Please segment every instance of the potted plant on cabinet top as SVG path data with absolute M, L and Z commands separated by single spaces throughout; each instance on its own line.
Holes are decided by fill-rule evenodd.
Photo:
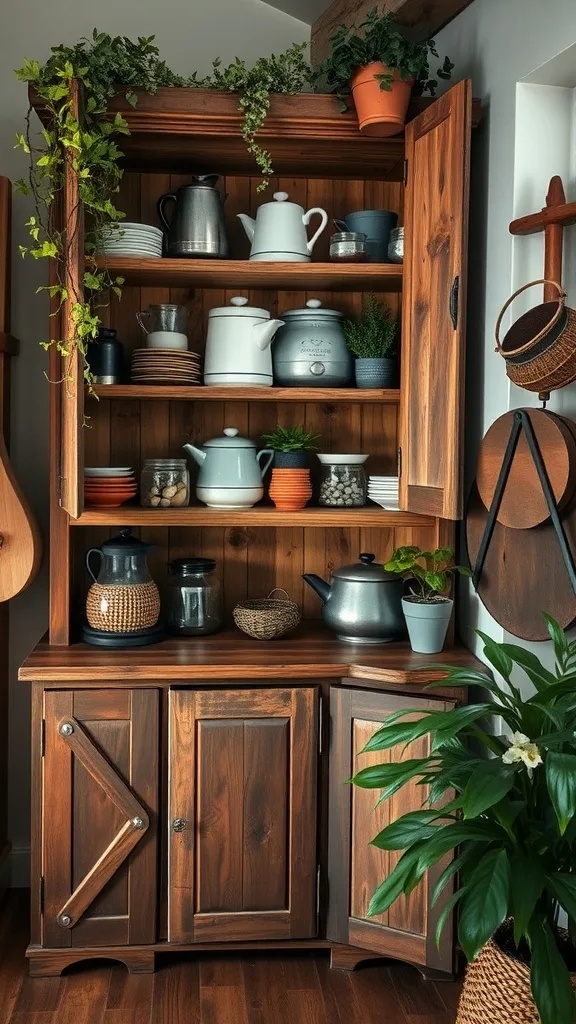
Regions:
M 313 494 L 310 479 L 309 456 L 310 451 L 316 450 L 316 443 L 319 439 L 318 435 L 306 431 L 301 425 L 290 427 L 277 426 L 273 432 L 261 436 L 265 446 L 275 451 L 274 464 L 269 491 L 270 496 L 278 509 L 294 511 L 305 507 Z
M 418 653 L 432 654 L 442 651 L 453 606 L 453 600 L 443 595 L 453 574 L 472 576 L 469 568 L 459 565 L 451 565 L 455 553 L 449 548 L 438 548 L 433 551 L 423 551 L 417 546 L 404 546 L 396 549 L 391 558 L 385 565 L 386 570 L 397 573 L 411 582 L 411 593 L 401 599 L 412 650 Z
M 382 305 L 374 294 L 369 294 L 365 301 L 361 315 L 357 318 L 344 321 L 343 328 L 348 348 L 356 356 L 355 367 L 356 386 L 361 389 L 374 388 L 391 388 L 397 386 L 398 370 L 397 348 L 398 336 L 398 320 L 389 308 Z
M 393 13 L 380 14 L 376 6 L 358 27 L 341 25 L 331 39 L 332 53 L 316 70 L 316 80 L 323 79 L 329 88 L 337 94 L 347 108 L 345 97 L 351 92 L 357 112 L 360 131 L 368 135 L 385 137 L 402 131 L 412 90 L 420 93 L 427 91 L 434 95 L 438 82 L 430 78 L 429 57 L 439 58 L 433 40 L 414 42 L 406 38 Z M 447 56 L 435 74 L 441 79 L 449 79 L 454 66 Z
M 413 708 L 391 714 L 364 748 L 365 752 L 389 750 L 429 735 L 432 754 L 399 762 L 396 758 L 362 769 L 352 780 L 357 786 L 382 790 L 381 799 L 390 797 L 407 784 L 423 786 L 424 808 L 398 817 L 372 840 L 373 846 L 403 854 L 371 899 L 368 915 L 384 914 L 401 894 L 410 894 L 432 866 L 458 847 L 458 855 L 445 866 L 430 897 L 437 910 L 437 943 L 454 907 L 458 904 L 458 940 L 469 962 L 456 1024 L 573 1024 L 576 1017 L 576 646 L 553 619 L 545 615 L 556 656 L 555 670 L 546 669 L 532 652 L 515 645 L 497 643 L 481 633 L 486 658 L 505 681 L 501 687 L 488 675 L 471 668 L 451 669 L 441 686 L 475 687 L 490 693 L 495 700 L 429 713 L 415 721 Z M 522 669 L 535 692 L 525 699 L 510 676 Z M 468 739 L 481 743 L 493 757 L 483 758 L 469 749 Z M 509 736 L 491 734 L 495 718 L 500 718 Z M 559 926 L 560 909 L 567 915 L 567 930 Z M 447 894 L 455 879 L 455 892 Z

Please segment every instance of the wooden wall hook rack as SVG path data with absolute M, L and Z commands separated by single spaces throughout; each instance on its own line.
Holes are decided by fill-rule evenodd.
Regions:
M 544 259 L 544 277 L 549 281 L 562 282 L 563 227 L 576 223 L 576 202 L 567 203 L 561 177 L 555 174 L 550 181 L 545 206 L 539 211 L 512 221 L 509 226 L 510 233 L 514 235 L 526 235 L 544 231 L 545 254 Z M 552 284 L 544 284 L 544 302 L 552 301 L 557 298 Z

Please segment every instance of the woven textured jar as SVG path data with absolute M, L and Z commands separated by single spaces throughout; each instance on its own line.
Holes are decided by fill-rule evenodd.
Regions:
M 156 583 L 152 582 L 127 585 L 114 585 L 94 583 L 89 590 L 86 603 L 86 614 L 89 625 L 95 629 L 123 633 L 149 628 L 156 625 L 160 612 L 160 599 Z
M 459 1004 L 456 1024 L 540 1024 L 540 1019 L 531 993 L 530 970 L 526 964 L 501 950 L 496 942 L 490 939 L 483 948 L 475 961 L 467 966 L 463 990 Z M 572 975 L 572 984 L 576 989 L 576 975 Z
M 299 624 L 301 617 L 301 608 L 290 599 L 286 591 L 276 588 L 264 599 L 249 600 L 241 602 L 234 608 L 233 613 L 234 622 L 241 631 L 254 638 L 262 640 L 270 640 L 279 638 Z M 285 599 L 271 598 L 274 593 L 281 593 L 285 595 Z

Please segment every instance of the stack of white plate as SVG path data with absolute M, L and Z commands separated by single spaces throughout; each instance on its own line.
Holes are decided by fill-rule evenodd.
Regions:
M 386 509 L 393 510 L 398 510 L 399 506 L 399 496 L 398 491 L 399 481 L 397 476 L 380 476 L 370 475 L 368 479 L 368 497 L 373 501 Z
M 101 227 L 96 255 L 101 256 L 131 256 L 157 258 L 162 256 L 163 233 L 155 226 L 126 222 L 112 222 Z

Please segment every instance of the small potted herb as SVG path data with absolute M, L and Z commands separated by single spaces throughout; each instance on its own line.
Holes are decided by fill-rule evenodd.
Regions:
M 269 491 L 270 496 L 278 509 L 294 511 L 305 507 L 313 494 L 310 480 L 309 453 L 317 449 L 316 443 L 319 439 L 318 435 L 308 432 L 300 425 L 290 427 L 277 426 L 274 431 L 262 436 L 264 444 L 275 452 L 274 465 Z
M 442 651 L 453 606 L 453 600 L 443 595 L 454 572 L 471 577 L 471 571 L 467 567 L 453 564 L 454 552 L 449 548 L 438 548 L 433 551 L 423 551 L 417 546 L 403 546 L 396 549 L 385 567 L 387 571 L 395 572 L 410 581 L 410 593 L 401 599 L 412 651 L 419 653 L 432 654 Z
M 393 13 L 381 13 L 376 6 L 359 26 L 340 26 L 331 39 L 332 53 L 316 70 L 316 81 L 321 80 L 342 100 L 347 110 L 346 96 L 352 93 L 361 132 L 373 136 L 387 136 L 402 131 L 412 90 L 418 93 L 427 91 L 434 95 L 438 82 L 430 77 L 429 58 L 439 56 L 433 40 L 414 42 L 406 38 Z M 454 66 L 447 56 L 436 72 L 438 78 L 449 79 Z
M 342 324 L 348 347 L 356 357 L 355 366 L 356 384 L 358 388 L 391 388 L 397 386 L 398 368 L 397 350 L 398 332 L 398 320 L 389 308 L 382 305 L 373 293 L 366 298 L 361 315 L 354 319 L 347 320 Z

